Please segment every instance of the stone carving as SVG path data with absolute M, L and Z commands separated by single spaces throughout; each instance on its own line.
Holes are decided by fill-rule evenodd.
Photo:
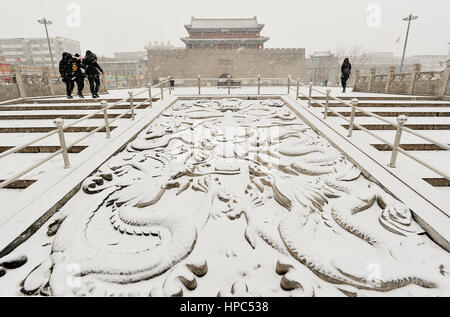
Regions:
M 191 293 L 224 296 L 313 296 L 330 295 L 362 296 L 380 292 L 398 292 L 406 294 L 448 295 L 450 256 L 430 240 L 412 218 L 409 208 L 362 175 L 361 171 L 300 119 L 281 100 L 261 100 L 222 99 L 210 100 L 180 101 L 167 110 L 121 152 L 108 161 L 93 175 L 85 181 L 77 199 L 89 196 L 93 201 L 92 208 L 66 211 L 67 218 L 61 218 L 52 223 L 52 236 L 55 232 L 50 258 L 30 273 L 23 282 L 23 293 L 30 294 L 109 296 L 114 295 L 149 296 L 187 296 Z M 255 286 L 261 275 L 276 277 L 275 271 L 282 276 L 281 281 L 269 280 L 265 285 Z
M 0 258 L 0 278 L 6 275 L 8 270 L 13 270 L 22 267 L 28 260 L 27 256 L 23 255 L 17 255 L 19 256 L 13 255 L 9 255 L 2 258 Z

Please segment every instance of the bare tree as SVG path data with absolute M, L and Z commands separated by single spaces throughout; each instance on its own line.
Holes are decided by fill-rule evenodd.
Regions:
M 335 47 L 334 52 L 337 58 L 339 71 L 341 66 L 345 58 L 349 58 L 352 64 L 352 70 L 362 70 L 369 62 L 371 58 L 371 52 L 365 49 L 361 46 L 346 47 L 346 46 L 342 45 Z

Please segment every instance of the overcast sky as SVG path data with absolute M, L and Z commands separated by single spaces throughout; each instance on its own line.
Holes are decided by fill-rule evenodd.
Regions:
M 307 55 L 316 50 L 331 50 L 342 45 L 349 47 L 360 46 L 369 51 L 394 51 L 397 55 L 401 54 L 407 23 L 401 20 L 410 13 L 420 16 L 418 20 L 413 21 L 407 55 L 426 54 L 447 54 L 450 40 L 450 0 L 306 0 L 129 0 L 123 1 L 109 0 L 2 0 L 2 17 L 0 21 L 0 38 L 9 37 L 40 37 L 45 35 L 43 27 L 35 21 L 44 16 L 55 22 L 49 28 L 50 36 L 63 36 L 80 41 L 82 50 L 90 49 L 101 55 L 112 56 L 112 52 L 142 50 L 149 40 L 165 41 L 170 40 L 175 46 L 183 46 L 180 38 L 187 35 L 183 24 L 189 24 L 191 16 L 202 18 L 250 17 L 257 16 L 259 22 L 266 25 L 262 35 L 270 37 L 265 47 L 293 47 L 307 48 Z M 77 8 L 80 8 L 80 21 L 81 25 L 77 25 Z M 397 37 L 401 37 L 400 43 L 396 43 Z

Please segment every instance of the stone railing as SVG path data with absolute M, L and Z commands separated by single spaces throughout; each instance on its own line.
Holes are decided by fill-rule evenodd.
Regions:
M 396 67 L 390 67 L 388 74 L 376 74 L 376 69 L 372 69 L 370 75 L 361 74 L 356 70 L 355 81 L 353 91 L 360 92 L 383 93 L 415 95 L 427 95 L 443 97 L 446 96 L 450 96 L 450 87 L 449 83 L 450 67 L 450 60 L 448 60 L 446 69 L 440 72 L 421 72 L 421 64 L 415 64 L 411 73 L 395 73 Z
M 53 96 L 66 95 L 66 89 L 65 85 L 61 80 L 59 73 L 51 68 L 45 67 L 38 67 L 15 65 L 9 65 L 9 74 L 0 75 L 0 101 L 28 98 L 28 97 Z M 86 78 L 83 93 L 85 94 L 89 94 L 89 84 Z M 107 91 L 104 79 L 100 88 L 100 92 L 107 92 Z M 76 94 L 76 84 L 73 92 Z

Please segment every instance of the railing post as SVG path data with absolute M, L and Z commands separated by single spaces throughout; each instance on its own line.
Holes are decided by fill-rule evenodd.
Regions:
M 360 75 L 360 71 L 356 69 L 354 79 L 353 91 L 358 91 L 358 84 Z
M 396 162 L 402 134 L 404 124 L 406 123 L 407 119 L 406 115 L 401 115 L 397 117 L 397 122 L 398 124 L 394 142 L 392 152 L 391 159 L 389 165 L 389 167 L 394 168 L 396 167 Z
M 355 98 L 351 100 L 351 103 L 352 107 L 350 123 L 348 133 L 348 137 L 352 137 L 353 132 L 353 128 L 355 119 L 356 112 L 356 108 L 359 102 L 359 100 Z
M 408 92 L 409 95 L 413 95 L 415 90 L 415 86 L 418 78 L 418 76 L 421 70 L 421 64 L 414 64 L 410 79 L 410 84 Z
M 55 92 L 53 82 L 53 72 L 52 68 L 46 68 L 45 70 L 45 74 L 48 84 L 50 96 L 54 96 L 55 94 Z
M 385 90 L 385 93 L 390 93 L 391 87 L 391 86 L 393 79 L 396 68 L 395 66 L 390 66 L 389 68 L 389 72 L 387 78 Z
M 312 92 L 313 83 L 311 81 L 309 84 L 309 92 L 308 103 L 308 107 L 310 107 L 311 106 Z
M 439 97 L 444 97 L 442 96 L 446 95 L 448 84 L 449 86 L 450 78 L 450 59 L 448 59 L 446 64 L 446 68 L 443 73 L 441 77 L 441 81 L 438 94 Z
M 107 93 L 108 93 L 108 89 L 107 84 L 106 74 L 103 74 L 102 76 L 102 80 L 104 88 L 104 92 Z
M 67 147 L 64 135 L 64 131 L 63 127 L 64 123 L 64 119 L 58 118 L 54 120 L 54 123 L 58 130 L 58 134 L 60 142 L 60 146 L 61 146 L 64 163 L 64 168 L 69 168 L 70 166 L 70 162 L 69 160 Z
M 329 89 L 326 89 L 326 98 L 324 114 L 324 118 L 326 121 L 328 114 L 328 110 L 330 97 L 331 89 L 327 88 Z
M 161 100 L 165 99 L 164 98 L 164 81 L 161 81 L 160 88 L 161 86 Z
M 228 94 L 232 93 L 231 92 L 231 75 L 229 75 L 227 76 L 228 86 Z
M 171 78 L 169 75 L 167 79 L 168 81 L 169 95 L 171 95 L 171 86 L 170 82 Z
M 291 77 L 291 76 L 292 75 L 288 75 L 287 82 L 287 93 L 289 96 L 290 92 Z
M 261 75 L 258 75 L 258 96 L 260 94 L 261 90 Z
M 26 95 L 23 80 L 21 74 L 21 66 L 11 65 L 10 68 L 14 76 L 15 82 L 16 83 L 19 95 L 19 98 L 26 98 Z
M 131 120 L 134 120 L 135 118 L 134 100 L 134 99 L 132 90 L 128 92 L 130 99 L 129 97 L 130 101 L 131 115 Z
M 109 139 L 110 137 L 110 131 L 108 115 L 107 111 L 108 105 L 107 101 L 103 101 L 105 100 L 101 101 L 101 105 L 103 109 L 105 125 L 106 134 L 106 138 Z
M 149 104 L 151 108 L 152 106 L 152 84 L 150 83 L 148 83 L 149 99 Z
M 372 90 L 374 83 L 376 73 L 376 69 L 374 68 L 373 68 L 369 71 L 371 72 L 369 80 L 368 89 L 369 94 Z
M 198 86 L 198 93 L 200 96 L 201 92 L 201 79 L 200 75 L 197 76 Z
M 300 78 L 297 78 L 296 91 L 296 100 L 300 99 L 299 98 L 300 81 Z

